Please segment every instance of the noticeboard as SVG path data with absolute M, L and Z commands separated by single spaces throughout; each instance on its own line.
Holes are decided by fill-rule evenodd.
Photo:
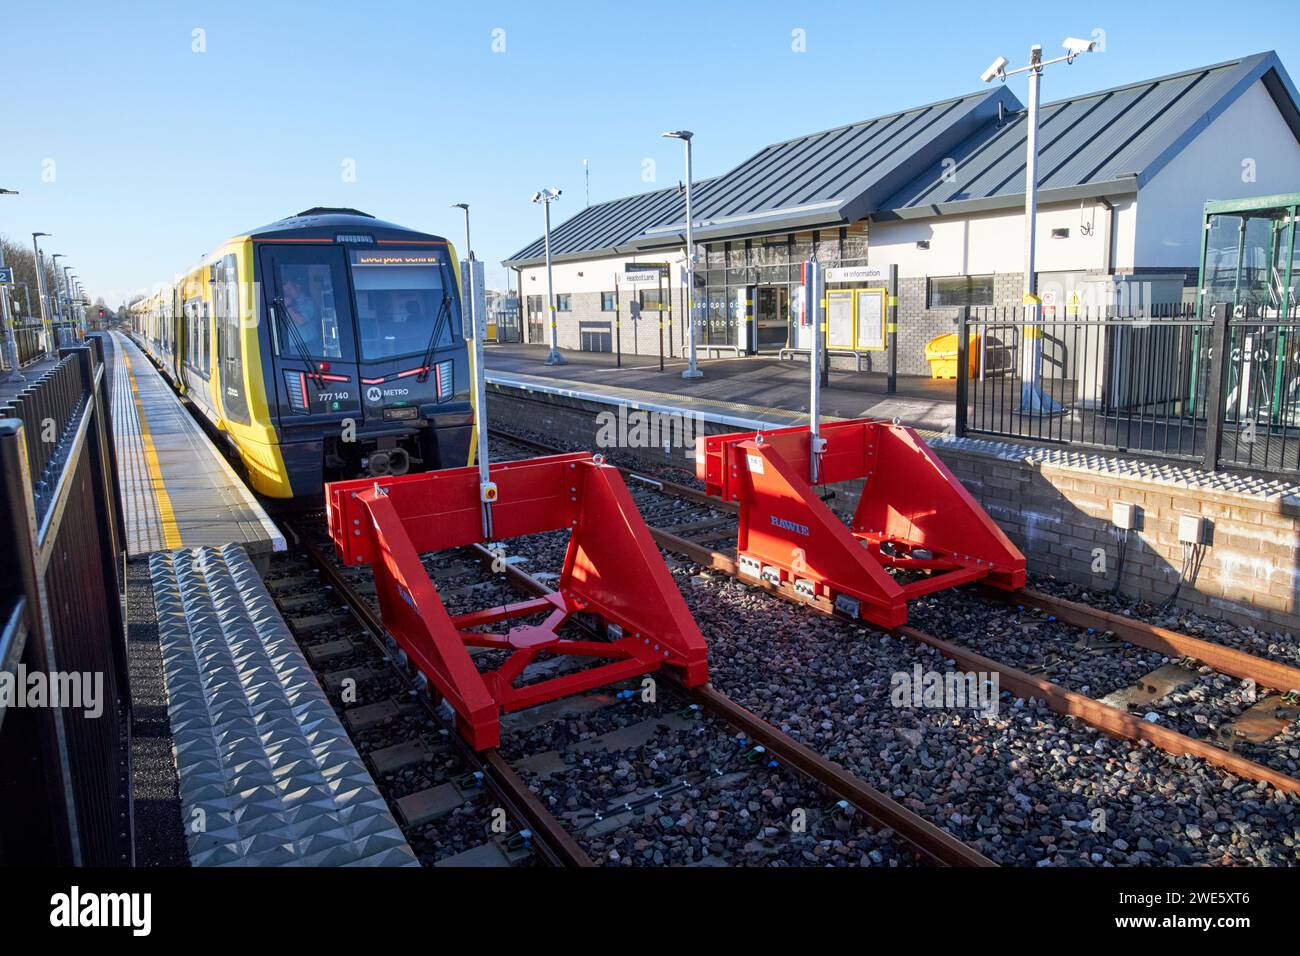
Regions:
M 886 348 L 885 333 L 887 290 L 883 288 L 854 290 L 857 318 L 856 348 L 860 350 L 882 351 Z
M 849 290 L 834 290 L 827 293 L 826 311 L 827 315 L 827 348 L 850 350 L 854 347 L 853 295 Z

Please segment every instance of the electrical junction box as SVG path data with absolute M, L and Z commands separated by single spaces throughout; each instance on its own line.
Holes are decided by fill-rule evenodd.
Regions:
M 1137 506 L 1131 503 L 1121 502 L 1115 502 L 1112 506 L 1112 523 L 1119 530 L 1137 530 L 1139 515 Z
M 1182 515 L 1179 520 L 1178 537 L 1181 543 L 1197 545 L 1204 543 L 1206 526 L 1205 518 L 1201 516 L 1189 515 Z

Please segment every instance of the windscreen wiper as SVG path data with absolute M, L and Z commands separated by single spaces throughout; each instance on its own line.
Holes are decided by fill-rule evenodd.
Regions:
M 416 377 L 416 381 L 421 384 L 427 381 L 431 368 L 433 356 L 443 325 L 443 318 L 449 315 L 450 297 L 444 293 L 441 306 L 435 319 L 433 328 L 421 361 L 421 368 Z
M 321 383 L 320 370 L 309 356 L 305 343 L 292 321 L 282 322 L 281 317 L 287 315 L 287 307 L 283 297 L 277 297 L 272 300 L 272 305 L 278 326 L 283 328 L 286 333 L 292 347 L 301 361 L 308 366 L 307 379 L 312 382 L 314 389 L 319 393 Z

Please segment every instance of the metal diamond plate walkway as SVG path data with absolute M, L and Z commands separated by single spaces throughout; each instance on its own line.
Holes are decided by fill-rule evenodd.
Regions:
M 364 865 L 368 866 L 419 865 L 245 551 L 235 544 L 220 548 L 192 548 L 152 555 L 150 565 L 185 829 L 191 861 L 196 866 Z
M 125 334 L 112 333 L 112 395 L 114 434 L 129 554 L 131 558 L 173 548 L 240 543 L 253 552 L 280 551 L 286 546 L 282 534 L 141 350 Z

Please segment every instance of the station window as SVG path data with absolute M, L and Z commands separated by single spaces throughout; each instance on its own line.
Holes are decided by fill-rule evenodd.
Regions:
M 664 307 L 664 294 L 662 290 L 658 289 L 647 289 L 639 291 L 639 298 L 642 311 L 662 311 Z
M 615 292 L 601 292 L 601 312 L 608 312 L 616 311 L 616 306 L 617 298 Z
M 531 315 L 539 315 L 543 310 L 544 304 L 542 295 L 527 295 L 526 302 L 527 312 Z
M 928 308 L 975 306 L 992 306 L 994 302 L 994 283 L 992 275 L 977 275 L 930 278 L 928 282 Z
M 556 294 L 556 310 L 565 312 L 571 311 L 571 294 Z

